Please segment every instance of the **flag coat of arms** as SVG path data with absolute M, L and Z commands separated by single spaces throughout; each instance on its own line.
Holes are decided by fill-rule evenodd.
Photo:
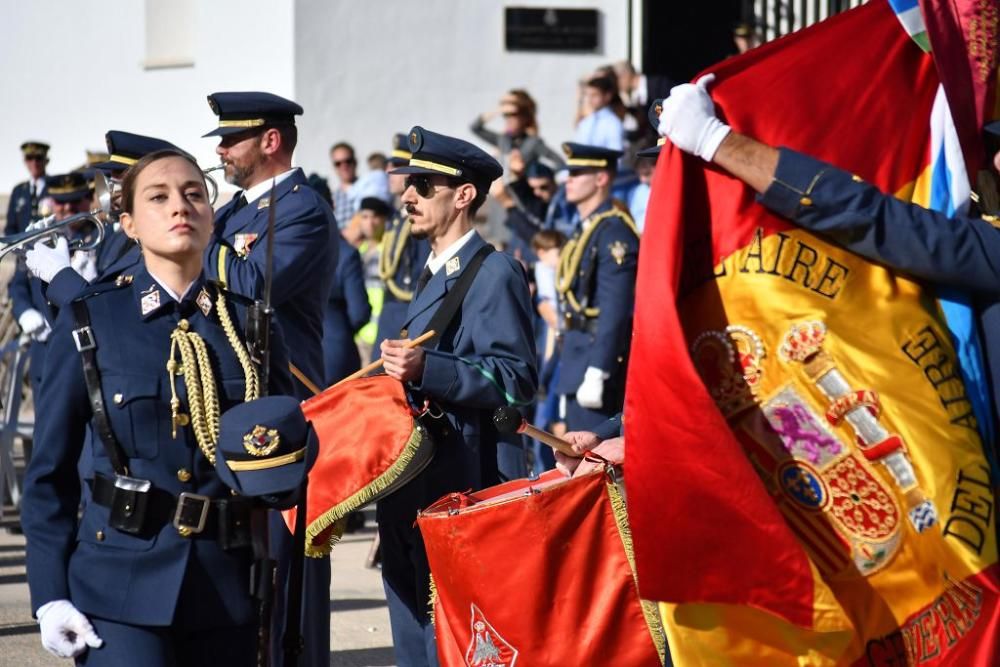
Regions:
M 971 398 L 961 374 L 949 330 L 932 288 L 854 254 L 767 211 L 741 181 L 667 144 L 657 164 L 640 258 L 634 335 L 625 409 L 626 480 L 641 595 L 660 602 L 675 664 L 805 665 L 994 664 L 999 611 L 994 485 Z M 906 34 L 888 2 L 876 1 L 714 67 L 718 83 L 711 91 L 722 118 L 736 130 L 772 145 L 787 146 L 830 162 L 903 199 L 925 202 L 932 173 L 930 117 L 940 83 L 933 58 Z

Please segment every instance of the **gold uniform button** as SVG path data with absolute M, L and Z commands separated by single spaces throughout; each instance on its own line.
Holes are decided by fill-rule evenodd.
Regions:
M 811 198 L 807 196 L 804 196 L 800 198 L 800 202 L 799 202 L 801 206 L 807 206 L 805 207 L 811 206 L 813 202 Z
M 190 481 L 192 477 L 191 472 L 184 468 L 182 468 L 177 471 L 176 475 L 178 480 L 185 483 Z
M 120 405 L 123 401 L 124 397 L 122 393 L 115 393 L 113 397 L 113 401 L 116 405 Z
M 97 541 L 102 542 L 105 538 L 105 533 L 101 530 L 97 530 L 96 533 L 95 538 L 96 536 Z
M 859 176 L 855 174 L 852 175 L 852 180 L 859 183 L 863 181 L 863 179 Z

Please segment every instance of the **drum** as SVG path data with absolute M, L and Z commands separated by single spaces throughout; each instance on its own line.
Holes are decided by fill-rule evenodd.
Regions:
M 402 383 L 384 374 L 347 381 L 331 387 L 302 403 L 303 413 L 312 423 L 319 440 L 319 452 L 309 475 L 307 504 L 306 555 L 318 557 L 326 555 L 343 533 L 344 521 L 349 513 L 387 496 L 405 484 L 422 471 L 432 459 L 435 445 L 410 403 Z M 295 509 L 285 512 L 285 519 L 289 526 L 294 526 Z
M 449 494 L 419 514 L 417 522 L 423 537 L 432 574 L 433 608 L 439 659 L 443 667 L 489 667 L 591 665 L 608 664 L 611 655 L 615 665 L 652 665 L 664 663 L 665 637 L 655 605 L 639 600 L 624 502 L 618 486 L 607 476 L 611 468 L 570 479 L 553 470 L 534 480 L 517 480 L 477 492 Z

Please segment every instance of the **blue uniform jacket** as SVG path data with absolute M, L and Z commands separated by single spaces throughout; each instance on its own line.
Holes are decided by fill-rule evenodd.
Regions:
M 972 295 L 986 356 L 994 402 L 993 419 L 998 415 L 997 392 L 1000 381 L 1000 231 L 983 219 L 967 217 L 953 218 L 897 199 L 833 166 L 787 149 L 781 149 L 775 178 L 766 192 L 757 199 L 773 211 L 865 258 L 878 262 L 919 280 L 956 289 Z
M 80 356 L 70 335 L 76 327 L 71 307 L 60 310 L 49 346 L 51 363 L 36 404 L 45 406 L 45 416 L 36 425 L 34 453 L 26 475 L 21 521 L 27 540 L 27 570 L 33 610 L 54 599 L 68 599 L 85 614 L 136 625 L 171 625 L 182 585 L 198 590 L 199 607 L 217 627 L 253 622 L 254 610 L 247 586 L 252 555 L 249 548 L 224 551 L 214 539 L 206 537 L 183 538 L 169 522 L 147 539 L 108 527 L 109 509 L 86 500 L 78 520 L 82 484 L 76 466 L 83 450 L 92 458 L 84 468 L 113 478 L 114 473 L 101 440 L 84 450 L 83 445 L 92 417 Z M 128 458 L 130 474 L 174 495 L 186 491 L 221 499 L 231 496 L 196 443 L 191 427 L 180 428 L 176 440 L 171 436 L 171 393 L 166 367 L 170 352 L 170 335 L 182 317 L 204 340 L 212 356 L 221 412 L 244 400 L 244 374 L 218 319 L 215 291 L 207 317 L 195 302 L 205 282 L 199 279 L 179 305 L 138 265 L 131 285 L 97 284 L 81 293 L 89 309 L 104 400 L 112 429 Z M 291 390 L 286 351 L 277 332 L 272 336 L 272 392 L 287 393 Z M 226 295 L 235 327 L 241 332 L 246 312 L 233 295 Z M 159 290 L 160 306 L 143 314 L 142 298 L 152 290 Z M 189 412 L 184 377 L 175 378 L 183 412 Z
M 253 298 L 262 298 L 266 271 L 266 249 L 269 206 L 277 206 L 273 258 L 272 304 L 285 336 L 292 362 L 313 382 L 320 386 L 324 378 L 323 339 L 323 314 L 337 260 L 336 227 L 332 210 L 308 184 L 300 168 L 278 185 L 272 202 L 268 193 L 234 212 L 237 196 L 216 212 L 216 239 L 206 250 L 205 270 L 208 277 L 223 282 L 229 290 Z M 303 399 L 310 396 L 311 392 L 296 381 L 296 395 Z
M 50 307 L 45 296 L 42 282 L 30 275 L 23 263 L 19 260 L 18 265 L 8 287 L 8 291 L 12 304 L 12 310 L 16 320 L 27 310 L 34 309 L 41 313 L 51 327 L 55 317 L 55 313 Z M 32 387 L 37 389 L 44 374 L 47 345 L 48 341 L 43 342 L 36 340 L 32 340 L 29 347 L 30 362 L 29 370 Z
M 537 372 L 533 336 L 531 299 L 523 267 L 507 254 L 494 252 L 486 258 L 468 292 L 456 317 L 441 337 L 436 350 L 426 350 L 424 370 L 421 380 L 412 386 L 417 395 L 431 398 L 445 413 L 439 425 L 435 456 L 428 467 L 408 484 L 379 503 L 379 520 L 391 519 L 412 523 L 417 511 L 449 492 L 484 488 L 498 483 L 496 446 L 499 436 L 492 422 L 493 410 L 504 405 L 523 405 L 533 401 L 537 387 Z M 448 275 L 446 267 L 439 270 L 410 304 L 404 326 L 411 338 L 423 333 L 446 294 L 453 286 L 475 254 L 486 242 L 476 233 L 458 253 L 460 268 Z
M 109 227 L 103 241 L 98 247 L 96 261 L 98 274 L 95 283 L 116 277 L 124 270 L 135 265 L 141 257 L 139 247 L 121 230 L 116 231 Z M 45 290 L 45 296 L 49 303 L 56 308 L 61 308 L 70 302 L 90 284 L 71 267 L 66 267 L 56 274 Z
M 354 335 L 369 321 L 371 310 L 365 286 L 364 273 L 359 252 L 338 233 L 339 245 L 337 267 L 324 314 L 323 343 L 325 366 L 324 385 L 331 385 L 361 368 L 360 358 Z
M 25 231 L 31 220 L 32 209 L 31 200 L 30 183 L 26 181 L 15 186 L 10 194 L 4 232 L 7 236 Z M 36 195 L 36 201 L 46 196 L 44 187 L 40 193 Z
M 408 233 L 408 217 L 403 209 L 395 214 L 386 227 L 381 250 L 383 259 L 381 264 L 393 268 L 386 280 L 386 285 L 382 309 L 379 314 L 376 340 L 373 347 L 372 355 L 373 359 L 380 358 L 380 343 L 386 339 L 397 339 L 405 321 L 410 299 L 403 300 L 394 293 L 393 288 L 412 295 L 413 291 L 430 252 L 429 242 L 424 239 L 417 239 Z M 394 261 L 398 254 L 398 262 Z
M 579 303 L 600 309 L 597 318 L 577 318 L 575 326 L 565 331 L 560 359 L 560 375 L 556 390 L 558 394 L 575 395 L 588 367 L 596 367 L 611 375 L 605 383 L 605 404 L 620 403 L 615 408 L 620 409 L 631 336 L 639 239 L 620 216 L 614 215 L 597 222 L 599 226 L 590 237 L 570 289 Z M 590 219 L 612 209 L 610 199 L 591 214 Z M 586 222 L 574 234 L 575 239 L 581 238 Z M 573 313 L 568 303 L 563 300 L 562 311 Z

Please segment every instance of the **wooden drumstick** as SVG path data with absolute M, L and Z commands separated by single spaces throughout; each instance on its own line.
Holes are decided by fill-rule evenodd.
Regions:
M 520 412 L 516 408 L 509 406 L 504 406 L 496 409 L 493 416 L 494 423 L 499 431 L 506 434 L 522 433 L 540 441 L 563 454 L 575 458 L 581 458 L 581 454 L 577 453 L 569 442 L 547 432 L 530 425 Z
M 352 374 L 331 386 L 337 386 L 345 382 L 362 377 L 379 368 L 384 364 L 383 359 L 379 359 L 369 364 Z M 437 334 L 435 331 L 431 330 L 424 333 L 415 339 L 409 340 L 402 346 L 408 350 L 421 345 Z

